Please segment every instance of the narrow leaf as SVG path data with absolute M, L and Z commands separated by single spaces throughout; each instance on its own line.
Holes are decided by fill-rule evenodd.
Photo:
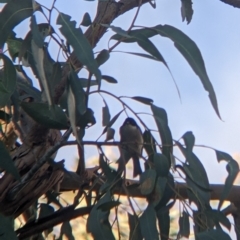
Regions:
M 146 104 L 147 105 L 151 105 L 153 102 L 153 100 L 149 98 L 138 96 L 134 96 L 136 97 L 130 97 L 133 99 L 142 103 Z
M 103 115 L 102 120 L 102 126 L 106 126 L 109 122 L 111 118 L 110 112 L 107 104 L 105 100 L 103 99 L 105 105 L 102 109 L 102 117 Z
M 1 82 L 0 89 L 0 108 L 6 105 L 14 91 L 16 87 L 16 71 L 14 66 L 12 62 L 6 55 L 2 54 L 0 54 L 0 59 L 2 59 L 4 64 L 3 70 L 1 72 L 1 79 L 0 84 Z
M 190 232 L 190 228 L 189 215 L 184 211 L 183 210 L 182 215 L 179 219 L 179 233 L 178 233 L 180 236 L 181 237 L 189 238 Z
M 153 169 L 148 169 L 140 175 L 140 189 L 142 194 L 145 195 L 149 195 L 153 190 L 155 185 L 156 177 L 156 171 Z
M 109 59 L 110 55 L 108 50 L 104 49 L 97 55 L 96 60 L 98 64 L 98 66 L 101 66 L 102 65 Z
M 181 0 L 182 3 L 181 10 L 182 21 L 184 22 L 186 19 L 188 25 L 191 21 L 193 15 L 192 0 Z
M 0 48 L 3 48 L 3 46 L 11 32 L 15 27 L 25 19 L 29 17 L 33 14 L 32 0 L 22 0 L 20 5 L 18 1 L 11 1 L 4 6 L 0 13 L 0 33 L 1 31 L 0 38 Z
M 151 109 L 153 113 L 156 124 L 158 128 L 162 143 L 162 153 L 168 158 L 169 162 L 169 169 L 171 165 L 171 157 L 173 150 L 173 146 L 172 135 L 168 125 L 167 113 L 166 112 L 163 108 L 158 107 L 152 104 L 151 107 Z
M 172 26 L 168 25 L 159 25 L 153 28 L 154 29 L 162 36 L 167 37 L 173 41 L 175 46 L 187 61 L 195 73 L 197 74 L 201 81 L 206 91 L 208 91 L 210 100 L 215 111 L 219 118 L 221 119 L 218 107 L 217 100 L 213 87 L 207 74 L 203 58 L 202 57 L 201 53 L 195 42 L 192 40 L 180 30 Z
M 139 218 L 141 230 L 142 235 L 145 240 L 159 240 L 159 234 L 157 230 L 156 221 L 156 214 L 154 209 L 152 205 L 148 205 L 148 206 L 144 211 L 140 218 Z
M 104 75 L 102 75 L 102 79 L 110 83 L 115 83 L 113 84 L 117 83 L 117 80 L 114 78 L 110 76 Z
M 83 26 L 87 27 L 92 24 L 91 18 L 88 12 L 86 12 L 83 17 L 81 24 Z
M 101 74 L 101 73 L 99 69 L 98 70 L 98 65 L 94 57 L 91 45 L 84 35 L 81 29 L 82 28 L 76 28 L 76 22 L 74 21 L 70 21 L 71 17 L 71 16 L 61 13 L 59 13 L 57 20 L 57 24 L 61 25 L 60 31 L 65 37 L 71 46 L 72 46 L 77 57 L 82 64 L 87 66 L 88 70 L 93 74 L 94 74 L 98 82 L 100 88 Z
M 23 102 L 22 101 L 21 106 L 27 114 L 31 116 L 35 121 L 49 128 L 62 130 L 60 129 L 66 129 L 69 127 L 67 118 L 65 114 L 59 106 L 55 105 L 51 107 L 47 106 L 49 105 L 45 103 L 38 103 L 34 102 L 30 103 Z

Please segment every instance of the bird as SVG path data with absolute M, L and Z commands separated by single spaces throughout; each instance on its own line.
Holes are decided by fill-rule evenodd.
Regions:
M 137 177 L 136 176 L 141 174 L 142 172 L 141 165 L 140 167 L 139 157 L 142 155 L 143 143 L 144 142 L 142 132 L 140 128 L 137 124 L 135 120 L 133 118 L 127 117 L 122 125 L 119 130 L 120 136 L 120 150 L 121 156 L 119 161 L 119 168 L 118 168 L 121 172 L 125 167 L 125 165 L 129 160 L 131 157 L 133 160 L 133 177 Z

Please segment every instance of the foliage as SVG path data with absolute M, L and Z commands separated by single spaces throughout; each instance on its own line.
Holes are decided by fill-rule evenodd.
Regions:
M 215 92 L 207 73 L 202 54 L 196 43 L 187 35 L 173 26 L 159 24 L 152 27 L 138 27 L 134 25 L 140 8 L 147 2 L 155 7 L 156 1 L 140 1 L 139 5 L 132 5 L 138 9 L 128 30 L 110 24 L 119 14 L 115 14 L 108 22 L 97 18 L 93 22 L 88 12 L 83 15 L 81 25 L 89 28 L 85 33 L 69 15 L 59 11 L 55 6 L 56 0 L 50 9 L 30 0 L 15 1 L 9 0 L 0 13 L 0 57 L 2 65 L 0 76 L 0 118 L 1 122 L 0 165 L 2 176 L 0 184 L 6 188 L 0 194 L 0 211 L 3 225 L 0 229 L 1 239 L 7 239 L 11 234 L 11 239 L 18 237 L 22 239 L 34 235 L 42 238 L 51 233 L 56 225 L 62 223 L 59 239 L 66 235 L 70 240 L 75 238 L 69 220 L 87 214 L 86 231 L 92 235 L 95 240 L 121 238 L 123 227 L 119 218 L 122 204 L 128 209 L 129 239 L 169 239 L 171 221 L 170 212 L 176 200 L 180 201 L 182 211 L 179 215 L 179 229 L 177 237 L 190 237 L 190 218 L 194 223 L 194 232 L 196 239 L 231 239 L 222 226 L 230 230 L 231 224 L 221 209 L 223 203 L 228 197 L 239 169 L 237 162 L 228 154 L 214 149 L 218 161 L 226 161 L 228 174 L 219 199 L 219 204 L 217 209 L 210 203 L 212 188 L 205 169 L 201 161 L 194 153 L 195 137 L 192 132 L 186 132 L 179 141 L 173 140 L 166 110 L 154 104 L 153 99 L 143 96 L 127 97 L 141 104 L 148 106 L 155 123 L 159 136 L 155 137 L 151 128 L 144 123 L 140 117 L 126 102 L 124 97 L 117 96 L 103 88 L 102 79 L 108 84 L 117 84 L 119 80 L 100 71 L 100 66 L 111 60 L 110 53 L 121 43 L 131 44 L 135 43 L 141 48 L 142 52 L 133 52 L 125 51 L 125 53 L 156 61 L 164 65 L 172 76 L 171 70 L 160 51 L 151 40 L 152 37 L 163 37 L 172 41 L 176 49 L 184 58 L 197 76 L 208 93 L 211 104 L 217 115 L 221 119 Z M 114 124 L 122 114 L 130 114 L 135 117 L 144 129 L 144 153 L 141 157 L 145 162 L 145 168 L 138 181 L 126 179 L 126 169 L 122 172 L 114 169 L 113 159 L 108 158 L 102 146 L 122 146 L 114 140 Z M 68 145 L 77 145 L 79 154 L 77 172 L 69 172 L 64 167 L 63 161 L 55 162 L 54 158 L 58 149 Z M 84 156 L 86 144 L 97 146 L 99 153 L 99 167 L 92 169 L 86 169 Z M 96 123 L 102 122 L 102 135 L 106 134 L 106 142 L 84 140 L 85 132 Z M 92 52 L 95 46 L 105 32 L 111 29 L 114 33 L 109 39 L 115 41 L 114 45 L 97 53 Z M 95 95 L 101 95 L 104 107 L 98 111 L 102 113 L 102 119 L 96 119 L 89 103 L 90 98 Z M 181 12 L 183 21 L 190 23 L 193 16 L 192 0 L 182 0 Z M 17 38 L 13 29 L 27 19 L 30 27 L 24 39 Z M 66 207 L 62 202 L 58 191 L 77 191 L 71 205 Z M 16 218 L 24 212 L 26 224 L 14 232 L 9 218 Z M 61 62 L 58 54 L 52 56 L 49 50 L 49 41 L 54 43 L 66 60 Z M 110 6 L 114 8 L 117 3 L 99 0 L 99 13 L 103 9 L 111 10 Z M 109 97 L 119 102 L 122 106 L 115 115 L 111 112 Z M 133 199 L 139 197 L 145 200 L 146 206 L 139 209 Z M 35 76 L 35 80 L 41 88 L 36 89 L 27 73 L 30 69 Z M 185 160 L 176 162 L 174 152 L 177 147 Z M 38 182 L 31 188 L 38 192 L 34 195 L 25 192 L 34 181 Z M 46 22 L 36 22 L 38 13 L 46 18 Z M 185 188 L 180 194 L 176 188 L 182 184 Z M 53 137 L 53 133 L 60 135 L 60 129 L 64 135 L 60 138 Z M 127 154 L 122 151 L 119 161 L 123 160 Z M 7 141 L 12 133 L 16 135 L 11 142 Z M 40 201 L 41 195 L 45 195 L 45 204 Z M 72 132 L 76 142 L 68 139 Z M 185 184 L 177 182 L 177 177 L 181 177 Z M 53 11 L 58 13 L 57 19 L 53 19 Z M 84 198 L 86 206 L 78 206 Z M 88 76 L 83 78 L 81 74 L 85 70 Z M 126 196 L 126 201 L 122 203 L 122 195 Z M 21 140 L 20 145 L 15 139 Z M 113 232 L 114 226 L 118 231 Z M 21 198 L 23 203 L 18 203 Z

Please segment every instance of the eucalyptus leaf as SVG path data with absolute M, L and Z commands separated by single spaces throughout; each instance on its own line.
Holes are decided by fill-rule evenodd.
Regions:
M 192 40 L 180 30 L 172 26 L 168 25 L 159 25 L 153 28 L 153 29 L 157 31 L 161 36 L 166 37 L 170 39 L 174 42 L 174 45 L 179 51 L 187 61 L 193 70 L 200 79 L 205 89 L 209 94 L 209 97 L 213 107 L 216 113 L 220 119 L 221 119 L 218 107 L 217 99 L 213 87 L 207 74 L 203 58 L 202 57 L 201 53 L 195 42 Z
M 39 103 L 33 102 L 29 103 L 25 102 L 21 102 L 21 106 L 28 115 L 32 117 L 35 121 L 49 128 L 62 130 L 60 129 L 67 129 L 69 126 L 67 118 L 65 114 L 59 106 L 55 105 L 51 107 L 49 107 L 49 105 L 45 103 Z
M 82 64 L 87 66 L 88 70 L 93 74 L 94 74 L 98 82 L 100 88 L 101 82 L 101 73 L 99 69 L 98 70 L 98 65 L 94 57 L 91 45 L 84 35 L 81 29 L 82 28 L 76 28 L 76 22 L 74 21 L 70 21 L 71 18 L 72 17 L 63 13 L 59 13 L 57 20 L 57 24 L 61 25 L 60 31 L 65 37 L 70 45 L 72 46 L 77 57 Z

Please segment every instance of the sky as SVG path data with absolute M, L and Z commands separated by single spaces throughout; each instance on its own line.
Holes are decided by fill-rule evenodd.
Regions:
M 182 1 L 170 0 L 157 1 L 157 6 L 155 10 L 149 4 L 145 4 L 141 9 L 135 25 L 151 27 L 161 23 L 171 25 L 181 30 L 195 42 L 201 51 L 209 77 L 215 91 L 222 120 L 218 118 L 212 107 L 207 93 L 204 89 L 201 82 L 169 39 L 158 36 L 151 39 L 165 59 L 176 81 L 181 94 L 181 102 L 179 98 L 171 76 L 165 66 L 161 63 L 134 56 L 116 52 L 111 53 L 110 60 L 100 67 L 102 74 L 112 76 L 118 80 L 118 84 L 109 84 L 102 81 L 102 89 L 109 91 L 119 96 L 139 96 L 148 97 L 154 100 L 154 104 L 165 109 L 168 115 L 169 125 L 174 139 L 178 140 L 186 131 L 192 131 L 195 136 L 197 145 L 205 145 L 228 153 L 235 157 L 240 159 L 240 110 L 239 106 L 240 100 L 240 70 L 239 66 L 240 60 L 240 30 L 238 26 L 240 21 L 239 10 L 223 3 L 219 0 L 211 0 L 193 1 L 194 14 L 191 23 L 182 22 L 180 10 Z M 194 151 L 206 168 L 210 183 L 217 183 L 222 184 L 227 174 L 224 162 L 218 163 L 214 151 L 210 149 L 201 147 L 195 147 Z M 79 25 L 85 12 L 89 13 L 93 19 L 96 9 L 96 1 L 70 0 L 66 1 L 58 0 L 56 6 L 59 11 L 71 15 L 73 20 Z M 100 135 L 103 129 L 101 125 L 101 109 L 104 105 L 100 95 L 91 95 L 90 106 L 95 111 L 95 116 L 98 121 L 96 125 L 87 130 L 84 140 L 96 140 Z M 65 158 L 67 168 L 72 168 L 77 156 L 77 151 L 75 147 L 65 147 L 58 152 L 59 160 Z M 136 8 L 115 20 L 112 24 L 127 30 L 135 14 Z M 100 41 L 94 51 L 95 52 L 108 48 L 108 44 L 113 45 L 114 41 L 108 42 L 113 33 L 110 29 Z M 121 105 L 114 99 L 104 95 L 110 109 L 112 117 L 121 110 Z M 126 99 L 127 103 L 137 112 L 151 112 L 148 106 Z M 114 50 L 123 51 L 143 52 L 136 44 L 121 44 Z M 23 37 L 29 30 L 29 21 L 25 22 L 16 28 L 17 35 Z M 149 128 L 156 129 L 155 123 L 150 115 L 142 114 L 140 116 Z M 115 140 L 119 140 L 118 129 L 126 117 L 123 113 L 114 125 L 116 132 Z M 85 159 L 96 157 L 97 152 L 95 147 L 86 148 Z M 56 57 L 58 49 L 51 43 L 51 54 Z M 52 2 L 47 0 L 37 1 L 46 6 L 50 7 Z M 108 154 L 116 158 L 118 152 L 107 149 Z M 55 30 L 59 27 L 54 24 L 58 12 L 54 12 L 52 20 Z M 178 150 L 174 148 L 174 154 L 184 160 Z M 43 21 L 42 17 L 38 15 L 38 22 Z M 86 28 L 82 28 L 84 32 Z M 100 140 L 104 140 L 103 136 Z

